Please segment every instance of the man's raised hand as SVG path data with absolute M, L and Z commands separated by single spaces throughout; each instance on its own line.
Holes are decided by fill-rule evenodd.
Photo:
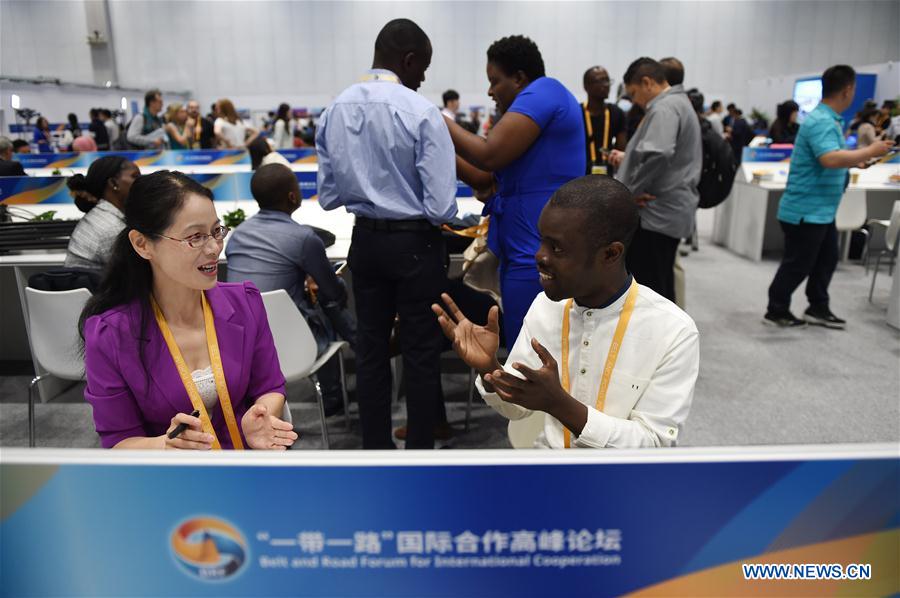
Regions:
M 493 371 L 499 367 L 496 356 L 499 345 L 499 312 L 498 307 L 492 306 L 489 312 L 486 326 L 479 326 L 468 320 L 448 294 L 444 293 L 441 297 L 443 301 L 449 309 L 449 313 L 437 304 L 433 304 L 432 308 L 445 335 L 452 343 L 454 349 L 463 361 L 481 374 Z

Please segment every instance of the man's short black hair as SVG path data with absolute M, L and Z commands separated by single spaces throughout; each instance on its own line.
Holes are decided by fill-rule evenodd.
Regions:
M 711 106 L 711 110 L 716 110 L 716 109 L 721 107 L 722 105 L 721 101 L 717 100 L 716 100 L 712 102 Z
M 727 110 L 732 111 L 730 110 L 734 110 L 737 108 L 735 104 L 733 103 L 729 103 L 727 106 Z
M 704 95 L 697 88 L 693 88 L 685 92 L 694 109 L 699 115 L 703 112 L 704 100 Z
M 652 80 L 658 83 L 662 83 L 666 81 L 665 72 L 662 65 L 657 61 L 648 57 L 642 57 L 632 62 L 628 68 L 623 78 L 623 82 L 627 85 L 631 85 L 638 84 L 644 77 L 648 77 Z
M 685 72 L 683 63 L 678 59 L 674 57 L 666 57 L 659 61 L 664 70 L 666 80 L 671 86 L 683 84 L 684 80 Z
M 822 76 L 822 94 L 823 98 L 831 97 L 838 93 L 855 82 L 856 76 L 855 70 L 851 66 L 845 65 L 836 65 L 827 69 Z
M 18 153 L 20 148 L 24 147 L 29 146 L 28 141 L 21 139 L 16 139 L 12 141 L 13 152 Z
M 256 170 L 251 180 L 251 193 L 261 209 L 275 209 L 285 205 L 288 193 L 293 190 L 296 182 L 296 176 L 290 168 L 282 164 L 273 163 L 262 166 Z
M 145 105 L 148 105 L 152 101 L 158 96 L 161 98 L 161 91 L 158 89 L 151 89 L 145 93 Z
M 420 54 L 425 52 L 430 45 L 430 41 L 426 33 L 413 21 L 405 18 L 390 20 L 380 31 L 375 42 L 375 56 L 387 62 L 401 59 L 408 53 Z
M 460 98 L 459 93 L 451 89 L 446 91 L 442 94 L 442 98 L 443 104 L 446 107 L 450 101 L 459 100 Z
M 604 71 L 608 73 L 604 67 L 597 65 L 589 68 L 584 72 L 583 77 L 583 86 L 588 85 L 591 73 L 596 70 L 600 70 Z
M 530 82 L 545 76 L 545 66 L 540 52 L 537 45 L 530 38 L 519 35 L 512 35 L 496 41 L 487 49 L 487 61 L 497 66 L 508 76 L 512 76 L 517 72 L 522 71 Z
M 578 231 L 588 236 L 597 248 L 605 246 L 617 241 L 622 243 L 627 250 L 639 225 L 639 211 L 631 192 L 625 185 L 611 177 L 595 175 L 587 175 L 570 181 L 562 186 L 554 193 L 549 201 L 549 205 L 557 208 L 578 209 L 583 212 L 577 219 L 573 219 L 573 232 Z

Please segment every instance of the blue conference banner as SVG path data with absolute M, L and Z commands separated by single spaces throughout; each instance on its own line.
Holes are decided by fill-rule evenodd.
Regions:
M 80 462 L 44 458 L 32 463 L 5 455 L 1 467 L 0 571 L 4 596 L 170 595 L 193 596 L 391 596 L 735 595 L 740 594 L 891 595 L 900 591 L 900 461 L 897 457 L 859 458 L 658 461 L 548 462 L 506 456 L 481 463 L 419 463 L 382 457 L 367 462 L 361 457 L 341 463 L 294 453 L 222 460 L 157 458 L 151 463 L 106 462 L 97 452 Z M 811 576 L 862 570 L 861 579 L 745 580 L 748 565 L 771 563 L 810 565 Z
M 59 176 L 43 177 L 0 177 L 0 203 L 10 205 L 49 204 L 70 204 L 75 203 L 66 185 L 66 177 Z M 250 188 L 253 171 L 242 172 L 212 173 L 191 173 L 187 175 L 213 191 L 215 201 L 252 201 L 253 197 Z M 317 194 L 317 171 L 295 171 L 295 175 L 298 180 L 303 199 L 315 198 Z M 472 197 L 472 189 L 461 182 L 457 182 L 457 197 Z
M 229 150 L 174 150 L 128 151 L 48 153 L 22 154 L 14 154 L 13 158 L 20 161 L 25 169 L 86 168 L 95 160 L 104 156 L 122 156 L 142 166 L 166 166 L 170 167 L 245 164 L 251 164 L 247 150 L 237 149 Z M 314 148 L 297 148 L 278 150 L 290 163 L 316 163 L 316 153 Z

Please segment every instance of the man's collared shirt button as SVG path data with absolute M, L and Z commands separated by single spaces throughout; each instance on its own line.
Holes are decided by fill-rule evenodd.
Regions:
M 589 346 L 589 342 L 590 341 L 586 340 L 582 342 L 585 347 Z
M 586 369 L 584 368 L 583 367 L 580 371 L 580 372 L 582 375 L 586 373 Z

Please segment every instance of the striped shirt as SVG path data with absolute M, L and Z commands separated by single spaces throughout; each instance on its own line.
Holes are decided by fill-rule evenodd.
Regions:
M 848 168 L 826 168 L 820 164 L 819 158 L 828 153 L 844 149 L 843 120 L 837 113 L 824 103 L 820 103 L 805 119 L 798 132 L 791 158 L 789 174 L 786 189 L 781 199 L 777 216 L 780 221 L 792 224 L 803 222 L 815 224 L 828 224 L 834 221 L 836 212 L 846 186 Z
M 105 200 L 101 199 L 95 207 L 85 214 L 76 226 L 71 236 L 67 249 L 67 253 L 64 265 L 68 268 L 79 268 L 102 271 L 110 257 L 113 245 L 117 236 L 125 227 L 125 218 L 121 211 L 111 203 Z

